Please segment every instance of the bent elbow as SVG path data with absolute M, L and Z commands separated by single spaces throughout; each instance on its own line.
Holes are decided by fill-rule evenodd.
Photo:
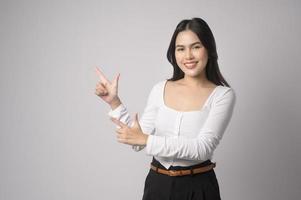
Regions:
M 219 143 L 219 139 L 218 138 L 211 135 L 209 136 L 211 137 L 203 137 L 198 140 L 197 147 L 197 154 L 196 156 L 198 160 L 205 160 L 209 159 L 213 155 L 214 151 Z

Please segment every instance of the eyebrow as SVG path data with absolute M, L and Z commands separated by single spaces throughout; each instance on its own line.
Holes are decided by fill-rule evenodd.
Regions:
M 201 44 L 201 42 L 195 42 L 189 45 L 187 46 L 192 46 L 196 44 Z M 176 47 L 184 47 L 184 45 L 176 45 Z

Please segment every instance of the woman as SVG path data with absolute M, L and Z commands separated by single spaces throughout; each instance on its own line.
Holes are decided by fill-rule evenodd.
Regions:
M 182 20 L 177 26 L 170 43 L 167 53 L 167 57 L 174 69 L 173 77 L 166 80 L 160 81 L 153 86 L 148 97 L 147 104 L 139 121 L 137 113 L 132 120 L 125 106 L 118 97 L 118 82 L 120 74 L 116 77 L 112 83 L 107 80 L 101 71 L 97 70 L 101 80 L 97 85 L 95 93 L 112 107 L 108 114 L 117 126 L 117 138 L 118 142 L 130 145 L 137 151 L 145 148 L 147 155 L 153 156 L 150 169 L 145 181 L 143 200 L 188 200 L 192 199 L 201 200 L 205 199 L 216 200 L 221 199 L 218 182 L 214 171 L 215 163 L 211 162 L 213 153 L 220 141 L 230 121 L 234 108 L 236 96 L 233 90 L 221 75 L 217 61 L 218 57 L 214 37 L 209 27 L 205 21 L 199 18 L 193 18 L 189 20 Z

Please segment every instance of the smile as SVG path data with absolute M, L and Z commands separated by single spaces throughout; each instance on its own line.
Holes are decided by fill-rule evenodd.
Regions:
M 189 69 L 191 69 L 195 67 L 196 67 L 196 66 L 198 62 L 186 62 L 188 63 L 184 63 L 185 67 Z

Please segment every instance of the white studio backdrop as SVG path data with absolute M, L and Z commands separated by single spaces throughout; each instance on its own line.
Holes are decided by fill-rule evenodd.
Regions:
M 237 200 L 271 199 L 276 200 L 297 199 L 301 196 L 300 189 L 301 147 L 300 143 L 301 117 L 301 103 L 299 80 L 300 75 L 301 49 L 300 1 L 253 1 L 216 1 L 177 1 L 72 1 L 62 0 L 58 1 L 0 1 L 0 95 L 0 200 L 52 200 L 141 199 L 146 175 L 149 169 L 151 157 L 145 155 L 145 151 L 135 152 L 128 146 L 117 142 L 114 124 L 108 118 L 109 107 L 93 93 L 98 79 L 93 69 L 98 65 L 111 80 L 121 72 L 119 88 L 120 97 L 132 115 L 137 112 L 141 115 L 151 88 L 157 82 L 172 76 L 172 66 L 167 62 L 166 53 L 174 29 L 180 20 L 195 17 L 203 18 L 210 26 L 216 39 L 220 69 L 225 78 L 236 91 L 237 101 L 233 116 L 221 142 L 215 152 L 213 160 L 217 162 L 215 170 L 219 182 L 222 199 Z

